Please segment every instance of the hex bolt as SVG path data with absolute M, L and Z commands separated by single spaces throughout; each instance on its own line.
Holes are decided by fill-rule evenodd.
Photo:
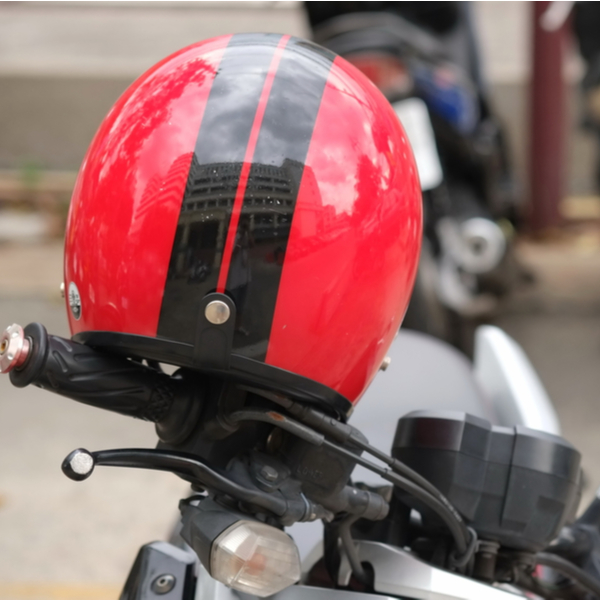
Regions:
M 151 585 L 151 589 L 155 594 L 159 595 L 163 595 L 169 593 L 174 587 L 176 583 L 176 578 L 171 574 L 163 574 L 154 579 Z
M 383 371 L 384 371 L 390 366 L 391 362 L 391 357 L 387 356 L 383 359 L 383 360 L 380 366 L 380 370 Z
M 266 465 L 261 468 L 260 473 L 261 477 L 265 479 L 265 480 L 269 482 L 273 482 L 277 480 L 278 476 L 278 471 L 274 468 L 270 466 Z

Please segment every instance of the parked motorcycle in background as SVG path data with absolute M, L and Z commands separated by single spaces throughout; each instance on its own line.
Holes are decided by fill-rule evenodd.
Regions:
M 435 335 L 472 354 L 474 326 L 496 313 L 502 300 L 515 285 L 518 271 L 512 251 L 512 236 L 518 220 L 518 207 L 516 187 L 501 126 L 493 113 L 479 69 L 477 49 L 467 3 L 424 3 L 402 2 L 335 3 L 307 2 L 306 7 L 312 24 L 314 41 L 341 55 L 368 76 L 383 92 L 392 104 L 410 139 L 418 166 L 424 201 L 424 242 L 418 279 L 403 326 Z M 382 11 L 344 13 L 355 10 Z M 402 17 L 406 14 L 413 22 Z

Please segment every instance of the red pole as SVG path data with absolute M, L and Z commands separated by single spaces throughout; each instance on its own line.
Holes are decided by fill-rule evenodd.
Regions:
M 531 2 L 533 13 L 533 62 L 530 107 L 531 114 L 530 171 L 530 205 L 529 222 L 532 230 L 539 231 L 560 225 L 559 204 L 563 197 L 564 181 L 565 87 L 563 77 L 563 52 L 564 26 L 556 31 L 547 31 L 540 26 L 540 18 L 551 2 L 545 1 Z

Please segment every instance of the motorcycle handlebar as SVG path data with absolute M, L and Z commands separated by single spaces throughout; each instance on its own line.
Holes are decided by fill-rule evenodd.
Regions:
M 31 384 L 82 403 L 137 418 L 157 423 L 167 417 L 176 396 L 188 393 L 184 381 L 160 372 L 128 359 L 103 353 L 83 344 L 48 334 L 44 326 L 38 323 L 31 323 L 23 329 L 14 325 L 6 330 L 0 346 L 0 364 L 4 364 L 3 372 L 9 372 L 12 384 L 18 387 L 24 387 Z M 19 352 L 9 349 L 11 340 Z

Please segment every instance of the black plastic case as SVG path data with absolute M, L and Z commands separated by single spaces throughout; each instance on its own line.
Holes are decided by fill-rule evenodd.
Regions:
M 414 411 L 399 420 L 393 445 L 392 454 L 429 480 L 444 493 L 469 524 L 476 530 L 480 539 L 492 540 L 510 548 L 531 551 L 539 551 L 547 546 L 567 520 L 573 518 L 580 500 L 580 454 L 571 444 L 557 436 L 519 426 L 510 428 L 493 426 L 485 420 L 468 414 L 448 411 Z M 413 499 L 402 495 L 403 500 L 421 512 L 425 525 L 434 527 L 440 524 L 430 512 Z

